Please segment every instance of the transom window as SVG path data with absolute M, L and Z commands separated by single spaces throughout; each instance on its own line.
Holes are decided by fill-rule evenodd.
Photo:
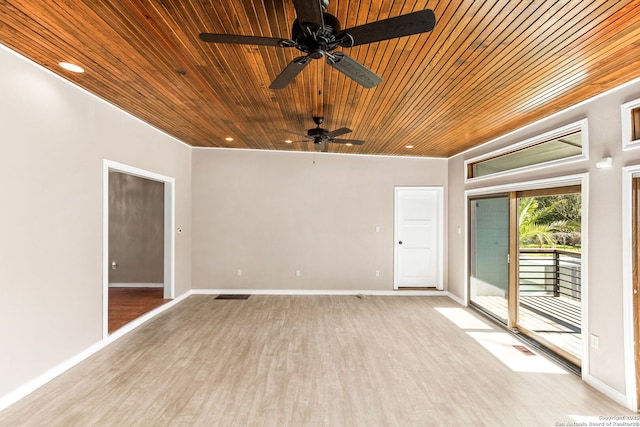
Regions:
M 513 145 L 503 149 L 466 161 L 466 180 L 471 179 L 529 169 L 536 167 L 551 165 L 586 158 L 586 119 L 581 121 Z
M 622 105 L 622 123 L 623 149 L 640 147 L 640 99 Z

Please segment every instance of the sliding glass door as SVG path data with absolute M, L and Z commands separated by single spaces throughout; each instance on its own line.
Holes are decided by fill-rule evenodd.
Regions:
M 470 199 L 470 297 L 471 303 L 506 324 L 508 320 L 509 248 L 509 196 L 504 196 Z
M 469 292 L 470 304 L 502 323 L 511 330 L 515 329 L 577 366 L 581 364 L 582 343 L 581 226 L 581 186 L 572 186 L 522 191 L 469 198 Z

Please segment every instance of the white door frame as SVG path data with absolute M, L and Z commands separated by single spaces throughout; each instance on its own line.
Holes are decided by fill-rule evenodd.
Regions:
M 633 275 L 632 218 L 633 209 L 632 204 L 632 183 L 634 176 L 640 176 L 640 164 L 622 168 L 622 217 L 622 261 L 623 273 L 622 277 L 623 285 L 623 322 L 624 344 L 624 358 L 626 406 L 633 411 L 638 411 L 638 397 L 636 377 L 635 349 L 634 342 L 636 325 L 634 321 L 633 286 Z
M 171 299 L 175 298 L 175 240 L 174 236 L 175 222 L 175 179 L 139 168 L 104 159 L 103 164 L 103 287 L 103 338 L 108 337 L 108 306 L 109 282 L 109 171 L 119 172 L 164 183 L 164 278 L 163 282 L 164 292 L 164 298 Z
M 443 290 L 444 251 L 444 186 L 396 186 L 394 189 L 394 289 L 399 289 L 398 276 L 399 269 L 398 266 L 398 248 L 397 244 L 398 238 L 398 192 L 404 190 L 411 190 L 422 189 L 432 191 L 436 193 L 438 206 L 436 208 L 437 215 L 436 234 L 437 243 L 436 244 L 436 263 L 437 267 L 436 280 L 436 289 Z

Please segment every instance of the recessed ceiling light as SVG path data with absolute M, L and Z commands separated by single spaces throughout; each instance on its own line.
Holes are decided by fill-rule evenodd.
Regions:
M 414 146 L 412 145 L 406 145 L 405 148 L 410 149 L 414 148 Z
M 231 137 L 226 137 L 225 140 L 228 141 L 232 141 L 235 140 Z
M 77 73 L 83 73 L 85 70 L 81 67 L 75 64 L 70 63 L 66 62 L 60 62 L 59 65 L 60 66 L 65 69 L 72 72 Z

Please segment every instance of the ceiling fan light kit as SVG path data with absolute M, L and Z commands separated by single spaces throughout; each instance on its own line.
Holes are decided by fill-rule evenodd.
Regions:
M 325 12 L 329 4 L 328 0 L 293 0 L 297 18 L 292 24 L 291 39 L 225 34 L 201 33 L 199 37 L 202 41 L 210 43 L 245 44 L 287 48 L 294 47 L 307 55 L 294 58 L 271 83 L 270 88 L 275 90 L 285 88 L 314 59 L 326 58 L 326 63 L 365 88 L 375 87 L 382 82 L 382 78 L 354 59 L 343 52 L 331 53 L 339 47 L 346 48 L 416 34 L 430 32 L 435 26 L 436 20 L 434 12 L 430 8 L 342 30 L 338 18 Z

